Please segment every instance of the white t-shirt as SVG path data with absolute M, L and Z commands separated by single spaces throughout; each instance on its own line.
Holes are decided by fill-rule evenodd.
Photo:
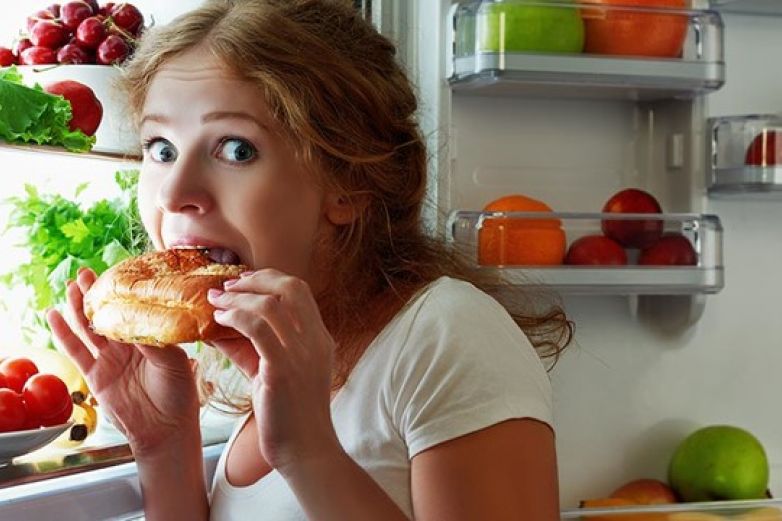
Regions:
M 550 382 L 540 359 L 527 338 L 497 301 L 467 282 L 443 277 L 428 286 L 408 303 L 372 342 L 351 373 L 347 382 L 332 400 L 332 418 L 339 440 L 348 454 L 363 467 L 408 516 L 412 517 L 410 477 L 411 460 L 416 454 L 444 442 L 512 418 L 533 418 L 552 425 L 552 403 Z M 247 487 L 233 487 L 225 478 L 226 455 L 243 421 L 239 422 L 217 465 L 211 495 L 211 519 L 217 521 L 247 520 L 276 521 L 305 521 L 306 517 L 284 479 L 275 470 Z M 324 484 L 323 493 L 328 494 L 328 486 Z

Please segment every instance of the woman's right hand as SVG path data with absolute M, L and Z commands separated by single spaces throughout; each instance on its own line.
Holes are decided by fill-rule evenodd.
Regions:
M 185 437 L 198 435 L 198 418 L 199 404 L 195 379 L 186 353 L 176 345 L 162 348 L 111 341 L 92 332 L 83 310 L 83 296 L 96 280 L 96 274 L 90 270 L 82 269 L 74 282 L 70 282 L 66 289 L 68 311 L 73 320 L 70 326 L 57 310 L 50 310 L 47 317 L 52 332 L 83 373 L 91 390 L 101 406 L 112 418 L 114 423 L 126 436 L 135 454 L 163 451 L 178 444 Z

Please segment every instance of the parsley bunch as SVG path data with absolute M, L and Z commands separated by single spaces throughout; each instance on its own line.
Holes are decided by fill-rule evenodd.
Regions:
M 115 180 L 122 191 L 122 197 L 112 200 L 102 199 L 85 210 L 76 202 L 57 195 L 41 195 L 33 185 L 26 185 L 24 197 L 12 197 L 6 201 L 12 206 L 8 228 L 22 229 L 27 239 L 19 246 L 27 247 L 31 259 L 1 279 L 9 286 L 24 285 L 33 289 L 32 309 L 39 312 L 65 301 L 65 282 L 75 278 L 79 268 L 87 266 L 99 274 L 118 262 L 147 250 L 147 237 L 140 222 L 135 190 L 138 179 L 138 170 L 116 172 Z M 35 326 L 46 326 L 40 313 L 33 319 Z M 86 184 L 77 188 L 76 197 L 86 188 Z

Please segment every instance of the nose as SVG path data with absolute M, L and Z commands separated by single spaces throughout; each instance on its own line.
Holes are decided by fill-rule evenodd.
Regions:
M 164 176 L 158 188 L 157 199 L 157 205 L 162 211 L 172 213 L 189 213 L 199 215 L 208 213 L 214 205 L 214 200 L 207 184 L 204 179 L 204 173 L 200 167 L 197 158 L 189 158 L 180 156 Z

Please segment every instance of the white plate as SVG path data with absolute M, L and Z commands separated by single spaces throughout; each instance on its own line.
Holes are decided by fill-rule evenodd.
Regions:
M 69 428 L 74 422 L 68 422 L 60 425 L 30 430 L 0 433 L 0 465 L 10 462 L 14 458 L 29 453 L 46 445 L 52 441 Z
M 39 82 L 42 86 L 55 81 L 72 80 L 85 84 L 92 88 L 103 107 L 103 117 L 95 135 L 96 143 L 92 150 L 96 152 L 124 155 L 138 155 L 140 151 L 139 140 L 128 114 L 127 105 L 120 96 L 114 85 L 121 73 L 119 69 L 113 66 L 97 65 L 38 65 L 34 66 L 17 66 L 18 71 L 23 75 L 25 85 L 31 86 Z

